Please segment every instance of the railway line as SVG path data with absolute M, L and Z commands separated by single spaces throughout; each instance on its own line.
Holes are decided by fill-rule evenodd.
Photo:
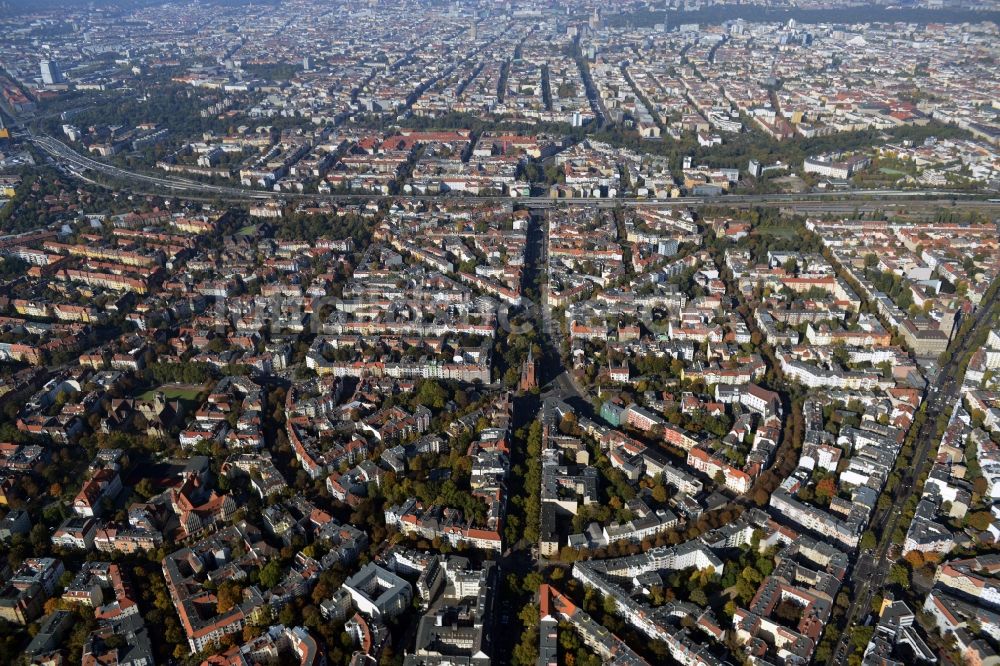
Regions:
M 399 198 L 477 202 L 511 202 L 530 208 L 541 209 L 572 205 L 588 205 L 601 208 L 648 206 L 676 207 L 728 206 L 733 207 L 780 206 L 804 212 L 849 214 L 857 209 L 866 211 L 889 208 L 950 208 L 958 210 L 982 210 L 1000 213 L 1000 200 L 976 198 L 972 195 L 944 190 L 853 190 L 802 194 L 758 194 L 680 197 L 669 199 L 609 198 L 554 198 L 546 196 L 522 197 L 464 195 L 398 195 Z M 395 198 L 391 195 L 357 193 L 347 194 L 314 194 L 261 191 L 238 187 L 215 185 L 178 177 L 168 177 L 128 170 L 82 155 L 52 136 L 28 134 L 32 143 L 75 176 L 95 182 L 88 174 L 98 174 L 134 184 L 140 188 L 155 188 L 148 194 L 208 197 L 231 201 L 309 200 L 347 203 Z

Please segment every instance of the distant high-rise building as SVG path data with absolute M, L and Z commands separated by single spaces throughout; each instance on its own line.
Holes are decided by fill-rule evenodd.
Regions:
M 592 30 L 596 30 L 600 28 L 601 24 L 601 18 L 600 13 L 597 7 L 595 6 L 594 10 L 588 22 L 589 26 Z
M 313 62 L 310 56 L 303 57 L 302 66 L 304 71 L 311 71 L 313 67 Z
M 52 85 L 63 82 L 62 76 L 57 63 L 55 60 L 42 60 L 40 63 L 40 68 L 43 85 Z

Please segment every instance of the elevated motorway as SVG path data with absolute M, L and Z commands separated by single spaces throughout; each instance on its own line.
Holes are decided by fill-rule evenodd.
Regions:
M 583 198 L 519 197 L 456 195 L 399 195 L 400 198 L 486 202 L 509 201 L 531 208 L 542 209 L 573 205 L 587 205 L 599 208 L 646 206 L 678 207 L 725 206 L 731 207 L 778 206 L 802 212 L 851 214 L 854 210 L 948 208 L 1000 213 L 1000 200 L 986 200 L 969 194 L 938 190 L 853 190 L 802 194 L 725 195 L 717 196 L 683 197 L 662 200 L 613 198 Z M 300 199 L 346 203 L 391 198 L 380 194 L 349 194 L 327 195 L 260 191 L 246 188 L 214 185 L 180 177 L 156 175 L 124 169 L 80 154 L 69 146 L 49 135 L 29 135 L 28 139 L 36 146 L 76 176 L 95 182 L 85 176 L 87 172 L 103 175 L 133 185 L 137 191 L 145 194 L 200 197 L 239 202 Z

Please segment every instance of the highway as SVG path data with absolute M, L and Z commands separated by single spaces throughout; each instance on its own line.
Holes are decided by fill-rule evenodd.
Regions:
M 855 209 L 870 210 L 877 208 L 931 208 L 944 207 L 993 211 L 1000 214 L 1000 201 L 978 199 L 969 194 L 938 190 L 853 190 L 802 194 L 776 194 L 682 197 L 670 199 L 598 198 L 553 198 L 546 196 L 522 197 L 459 195 L 399 195 L 399 198 L 480 202 L 512 201 L 530 208 L 551 208 L 556 206 L 585 204 L 599 208 L 629 207 L 654 205 L 664 207 L 693 207 L 717 205 L 744 207 L 749 206 L 776 205 L 806 212 L 851 214 Z M 240 187 L 213 185 L 175 176 L 164 176 L 128 170 L 82 155 L 63 142 L 51 136 L 26 133 L 27 138 L 37 147 L 78 177 L 85 178 L 84 172 L 94 172 L 143 188 L 154 187 L 154 192 L 140 192 L 146 194 L 199 195 L 233 201 L 290 200 L 301 199 L 317 201 L 344 202 L 387 199 L 383 194 L 312 194 L 260 191 Z
M 853 588 L 852 601 L 845 618 L 844 630 L 829 663 L 839 666 L 846 664 L 850 655 L 848 650 L 850 629 L 868 614 L 873 595 L 883 588 L 892 562 L 887 555 L 892 541 L 892 534 L 899 527 L 909 528 L 900 524 L 903 509 L 916 490 L 918 482 L 931 460 L 931 448 L 936 446 L 939 440 L 936 429 L 938 417 L 951 411 L 960 394 L 964 373 L 963 360 L 983 326 L 989 326 L 1000 302 L 1000 297 L 995 293 L 991 301 L 982 303 L 976 313 L 973 326 L 953 350 L 951 358 L 935 379 L 926 397 L 927 408 L 924 422 L 915 439 L 916 446 L 913 457 L 894 493 L 892 507 L 886 512 L 875 516 L 869 528 L 878 536 L 878 544 L 874 551 L 860 551 L 849 580 Z

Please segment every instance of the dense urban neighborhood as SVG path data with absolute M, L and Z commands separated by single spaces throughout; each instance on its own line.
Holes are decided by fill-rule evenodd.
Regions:
M 924 0 L 897 5 L 831 0 L 718 1 L 435 0 L 5 2 L 0 11 L 0 662 L 28 666 L 278 665 L 520 666 L 1000 664 L 1000 4 L 989 2 Z

